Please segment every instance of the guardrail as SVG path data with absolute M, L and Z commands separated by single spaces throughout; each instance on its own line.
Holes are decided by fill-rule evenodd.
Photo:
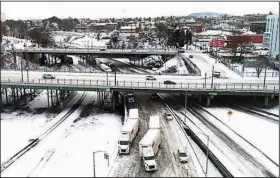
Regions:
M 187 83 L 165 84 L 162 82 L 138 82 L 130 81 L 98 80 L 90 80 L 68 79 L 50 79 L 26 80 L 22 81 L 14 80 L 6 79 L 8 80 L 1 80 L 2 86 L 11 84 L 12 85 L 30 85 L 49 86 L 66 87 L 91 88 L 101 87 L 108 88 L 112 88 L 135 89 L 147 89 L 170 90 L 175 90 L 208 91 L 221 91 L 244 92 L 265 92 L 274 93 L 279 92 L 279 84 L 269 84 L 265 85 L 261 84 L 243 83 L 229 83 L 223 84 L 219 83 L 207 84 L 201 82 L 199 83 Z
M 43 69 L 30 69 L 27 71 L 32 72 L 55 72 L 60 73 L 58 72 L 79 73 L 84 73 L 101 74 L 106 74 L 106 72 L 99 70 L 101 71 L 97 71 L 93 68 L 82 69 L 79 71 L 62 69 L 58 70 L 54 69 L 45 68 Z M 108 72 L 108 74 L 114 74 L 116 73 L 116 75 L 121 74 L 126 74 L 141 75 L 145 76 L 150 75 L 158 75 L 165 76 L 163 75 L 170 76 L 201 76 L 198 74 L 191 74 L 184 71 L 184 72 L 169 73 L 161 72 L 163 73 L 153 72 L 154 73 L 148 71 L 145 73 L 139 73 L 127 72 L 117 71 L 119 72 Z M 2 67 L 1 71 L 21 71 L 21 69 L 20 68 L 12 69 L 3 69 Z M 22 71 L 26 72 L 26 69 L 25 69 Z M 84 64 L 80 63 L 78 64 L 82 65 Z M 204 77 L 202 77 L 200 78 L 204 79 Z
M 177 49 L 172 49 L 168 48 L 164 49 L 103 49 L 102 51 L 102 48 L 26 48 L 22 49 L 15 49 L 15 52 L 91 52 L 106 53 L 110 53 L 114 52 L 125 53 L 125 52 L 130 53 L 177 53 Z

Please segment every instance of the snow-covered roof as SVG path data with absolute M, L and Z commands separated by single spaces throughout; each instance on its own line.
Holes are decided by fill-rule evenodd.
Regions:
M 121 26 L 121 30 L 132 30 L 130 29 L 135 30 L 136 28 L 136 26 Z
M 246 31 L 248 32 L 243 33 L 243 35 L 255 35 L 257 33 L 250 31 Z
M 208 31 L 203 31 L 203 32 L 196 34 L 199 35 L 210 35 L 208 36 L 212 35 L 214 36 L 223 35 L 230 35 L 233 33 L 229 32 L 220 30 L 206 30 Z

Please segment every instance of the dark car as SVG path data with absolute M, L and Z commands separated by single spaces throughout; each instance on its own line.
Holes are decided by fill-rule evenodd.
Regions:
M 189 58 L 193 58 L 193 55 L 189 55 Z
M 176 85 L 176 83 L 172 81 L 168 80 L 167 80 L 163 82 L 165 83 L 164 84 Z
M 158 95 L 155 93 L 151 95 L 151 99 L 153 100 L 158 99 Z

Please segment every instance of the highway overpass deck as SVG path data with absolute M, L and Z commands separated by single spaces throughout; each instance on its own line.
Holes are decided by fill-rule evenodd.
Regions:
M 44 89 L 60 90 L 83 91 L 138 91 L 156 93 L 167 93 L 171 92 L 176 93 L 180 93 L 184 94 L 187 90 L 189 94 L 219 95 L 247 95 L 269 96 L 273 93 L 273 96 L 279 96 L 279 84 L 275 83 L 265 84 L 267 85 L 252 83 L 215 83 L 211 84 L 202 82 L 194 83 L 177 83 L 174 85 L 168 85 L 161 82 L 144 82 L 126 81 L 104 80 L 95 80 L 73 79 L 48 79 L 50 80 L 40 79 L 24 80 L 23 82 L 20 80 L 5 80 L 1 79 L 1 88 L 21 88 Z

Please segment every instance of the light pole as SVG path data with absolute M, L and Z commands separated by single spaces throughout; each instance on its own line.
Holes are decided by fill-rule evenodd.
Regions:
M 187 91 L 186 89 L 185 98 L 185 124 L 186 122 L 186 116 L 187 112 L 186 114 L 187 101 Z
M 206 81 L 207 73 L 205 73 L 205 89 L 206 87 Z
M 212 75 L 211 84 L 211 88 L 213 88 L 213 76 L 214 70 L 214 66 L 213 64 L 212 71 Z
M 105 153 L 104 154 L 104 158 L 108 160 L 108 167 L 109 165 L 109 156 L 105 151 L 99 150 L 101 151 L 94 151 L 93 154 L 93 170 L 94 178 L 96 174 L 95 173 L 95 154 L 101 152 Z
M 108 85 L 108 72 L 106 72 L 107 80 L 107 87 Z
M 209 135 L 206 134 L 201 132 L 202 133 L 199 133 L 197 134 L 201 134 L 207 137 L 207 155 L 206 164 L 206 168 L 205 173 L 207 178 L 208 168 L 208 163 L 209 149 Z
M 267 66 L 266 66 L 265 70 L 264 83 L 264 87 L 265 89 L 266 78 Z

